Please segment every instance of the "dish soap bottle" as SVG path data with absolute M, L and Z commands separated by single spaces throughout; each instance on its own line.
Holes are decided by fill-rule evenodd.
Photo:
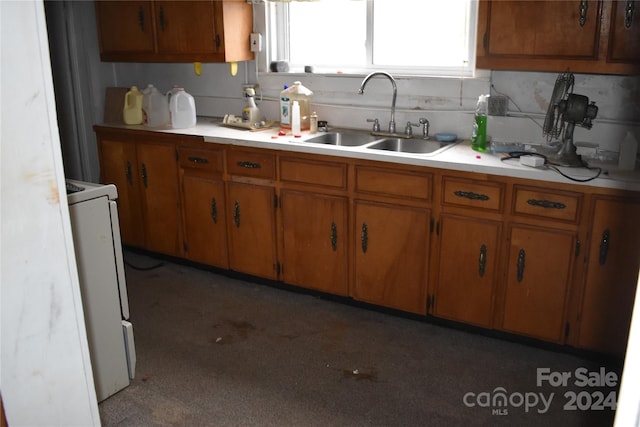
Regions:
M 291 128 L 290 107 L 290 100 L 287 92 L 288 86 L 284 84 L 284 88 L 280 95 L 280 122 L 281 128 Z
M 258 108 L 255 103 L 255 90 L 252 88 L 247 88 L 245 94 L 247 98 L 247 103 L 243 110 L 242 114 L 243 122 L 248 122 L 251 126 L 260 121 L 260 113 Z
M 480 95 L 477 103 L 471 141 L 471 148 L 477 151 L 484 152 L 487 150 L 486 144 L 487 132 L 488 99 L 490 95 Z

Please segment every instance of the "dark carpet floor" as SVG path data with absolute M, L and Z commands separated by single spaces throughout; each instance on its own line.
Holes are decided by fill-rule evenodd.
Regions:
M 167 261 L 160 267 L 146 272 L 127 267 L 128 292 L 137 353 L 137 372 L 130 386 L 98 405 L 104 426 L 468 426 L 475 425 L 560 426 L 612 425 L 612 410 L 570 410 L 572 393 L 583 393 L 583 402 L 599 391 L 607 395 L 615 389 L 576 387 L 572 378 L 566 387 L 537 386 L 537 368 L 548 368 L 552 372 L 572 372 L 584 366 L 590 373 L 599 369 L 599 364 L 576 356 L 520 344 L 339 303 L 317 297 L 238 280 Z M 131 264 L 148 265 L 158 261 L 127 252 Z M 507 396 L 506 406 L 493 397 Z

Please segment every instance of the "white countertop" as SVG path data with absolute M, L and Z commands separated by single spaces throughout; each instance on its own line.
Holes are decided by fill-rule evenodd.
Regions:
M 538 180 L 542 181 L 564 183 L 633 191 L 640 191 L 640 170 L 630 171 L 616 171 L 614 167 L 602 173 L 599 178 L 586 182 L 575 182 L 550 169 L 534 168 L 520 165 L 517 160 L 500 161 L 502 155 L 487 153 L 479 153 L 471 149 L 469 141 L 464 141 L 436 155 L 394 152 L 357 147 L 336 146 L 325 144 L 304 143 L 311 135 L 303 130 L 301 138 L 295 138 L 289 133 L 283 137 L 278 135 L 279 127 L 255 131 L 223 126 L 220 119 L 199 117 L 196 127 L 187 129 L 151 128 L 141 125 L 130 126 L 124 125 L 103 125 L 122 128 L 146 130 L 187 135 L 202 136 L 206 142 L 212 142 L 242 146 L 264 148 L 295 152 L 311 153 L 433 167 L 437 168 Z M 595 175 L 596 171 L 583 168 L 560 168 L 565 174 L 578 179 L 584 179 Z

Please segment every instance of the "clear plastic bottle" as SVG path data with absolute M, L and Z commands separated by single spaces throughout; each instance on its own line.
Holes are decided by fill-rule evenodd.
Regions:
M 171 119 L 171 124 L 173 128 L 187 128 L 194 127 L 197 121 L 195 103 L 194 98 L 182 88 L 175 88 L 175 93 L 170 98 L 169 104 Z
M 310 103 L 313 96 L 313 92 L 302 85 L 300 81 L 295 81 L 292 86 L 287 88 L 281 92 L 281 127 L 287 129 L 291 128 L 290 116 L 287 115 L 292 112 L 285 108 L 287 106 L 291 103 L 291 108 L 294 101 L 298 101 L 300 112 L 300 124 L 302 130 L 308 130 L 310 126 Z
M 318 117 L 315 111 L 311 113 L 310 118 L 310 126 L 309 130 L 311 134 L 314 134 L 318 132 Z
M 258 108 L 255 102 L 255 90 L 252 88 L 247 88 L 246 91 L 247 103 L 243 110 L 242 117 L 244 122 L 246 122 L 252 125 L 260 121 L 260 113 Z
M 161 93 L 150 83 L 144 91 L 143 89 L 143 101 L 144 123 L 150 127 L 160 127 L 168 125 L 170 121 L 170 116 L 169 105 L 166 96 Z
M 471 139 L 471 148 L 477 151 L 486 152 L 487 150 L 487 127 L 488 105 L 488 101 L 489 95 L 480 95 L 477 103 L 473 128 L 473 131 Z
M 293 101 L 291 109 L 291 124 L 292 134 L 295 136 L 300 135 L 301 131 L 301 123 L 300 110 L 300 106 L 298 101 Z

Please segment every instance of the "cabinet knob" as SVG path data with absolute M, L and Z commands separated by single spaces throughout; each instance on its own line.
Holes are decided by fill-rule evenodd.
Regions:
M 517 265 L 517 279 L 519 283 L 523 280 L 525 267 L 525 258 L 526 254 L 524 249 L 520 249 L 518 256 Z
M 601 265 L 605 265 L 607 259 L 609 246 L 610 242 L 610 233 L 609 229 L 605 229 L 602 235 L 600 246 L 599 259 L 599 264 Z
M 235 201 L 234 206 L 234 222 L 237 228 L 239 228 L 240 224 L 240 209 L 239 202 L 237 201 Z
M 146 166 L 143 162 L 141 169 L 142 178 L 145 189 L 146 188 L 148 187 L 148 178 L 147 173 Z
M 625 7 L 625 12 L 624 16 L 625 16 L 624 22 L 625 28 L 630 29 L 631 25 L 632 26 L 634 14 L 635 5 L 635 1 L 631 0 L 628 0 Z
M 361 229 L 361 242 L 362 252 L 366 254 L 368 247 L 368 227 L 366 223 L 363 223 Z
M 582 28 L 586 24 L 587 18 L 588 6 L 588 2 L 587 0 L 583 0 L 580 2 L 579 9 L 579 23 Z
M 133 184 L 133 180 L 131 164 L 130 161 L 127 161 L 125 172 L 126 177 L 129 184 L 131 185 Z
M 138 23 L 140 28 L 143 33 L 145 29 L 144 28 L 145 24 L 144 19 L 144 11 L 142 6 L 139 7 L 138 16 Z
M 215 197 L 213 197 L 211 201 L 211 212 L 210 210 L 211 217 L 215 225 L 216 224 L 217 224 L 218 215 L 217 208 L 217 202 Z
M 331 230 L 330 239 L 333 252 L 337 251 L 337 227 L 336 223 L 332 221 L 331 226 Z
M 484 277 L 486 267 L 486 263 L 487 249 L 485 244 L 482 244 L 480 248 L 479 263 L 479 273 L 480 277 Z

